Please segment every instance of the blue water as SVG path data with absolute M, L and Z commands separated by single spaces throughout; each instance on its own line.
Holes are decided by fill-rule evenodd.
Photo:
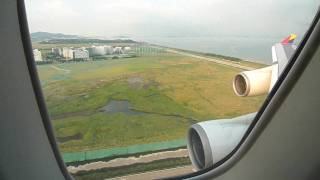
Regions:
M 133 38 L 136 40 L 171 47 L 209 53 L 213 53 L 223 55 L 236 57 L 247 60 L 268 64 L 272 64 L 272 58 L 271 49 L 272 45 L 281 41 L 281 38 L 274 38 L 240 37 L 235 37 L 231 36 L 221 37 L 215 36 L 217 37 L 141 37 Z

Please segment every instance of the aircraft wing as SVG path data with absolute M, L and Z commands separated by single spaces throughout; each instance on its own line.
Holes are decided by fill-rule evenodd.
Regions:
M 195 124 L 190 127 L 188 133 L 188 142 L 187 146 L 192 164 L 198 169 L 204 169 L 211 166 L 223 158 L 234 149 L 234 148 L 240 141 L 243 135 L 255 117 L 256 113 L 252 113 L 250 114 L 244 115 L 229 119 L 225 119 L 211 120 Z M 242 96 L 251 96 L 264 94 L 270 92 L 270 91 L 288 62 L 295 51 L 296 47 L 293 43 L 297 35 L 292 34 L 282 41 L 272 46 L 272 55 L 273 65 L 250 71 L 246 71 L 242 72 L 236 76 L 233 83 L 233 87 L 237 95 Z

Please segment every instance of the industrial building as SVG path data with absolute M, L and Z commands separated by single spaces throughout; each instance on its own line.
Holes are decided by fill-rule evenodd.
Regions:
M 114 53 L 114 50 L 112 46 L 108 46 L 105 45 L 101 46 L 92 46 L 88 48 L 87 49 L 89 53 L 90 56 L 97 56 L 110 55 Z
M 67 60 L 73 59 L 74 58 L 73 55 L 73 49 L 68 47 L 64 47 L 62 50 L 63 57 Z
M 74 50 L 73 51 L 73 58 L 76 59 L 88 59 L 89 57 L 89 52 L 87 50 L 81 49 L 76 49 Z
M 119 47 L 114 47 L 106 45 L 103 45 L 99 46 L 95 46 L 87 47 L 75 48 L 77 49 L 70 47 L 56 48 L 52 48 L 52 53 L 63 57 L 67 60 L 74 59 L 88 59 L 89 57 L 100 56 L 110 55 L 115 54 L 119 55 L 122 54 L 128 54 L 132 52 L 132 51 L 131 47 L 125 46 L 127 47 L 123 47 L 117 46 Z
M 39 49 L 34 49 L 33 52 L 34 56 L 34 60 L 38 62 L 38 61 L 42 61 L 42 58 L 41 51 L 37 50 Z
M 62 51 L 62 55 L 64 58 L 68 60 L 69 59 L 73 59 L 73 50 L 72 49 L 67 47 L 63 47 Z
M 56 55 L 63 56 L 62 49 L 60 48 L 52 48 L 52 54 Z
M 67 60 L 76 59 L 88 59 L 89 57 L 89 51 L 84 49 L 84 48 L 75 49 L 73 48 L 64 47 L 62 50 L 63 57 Z

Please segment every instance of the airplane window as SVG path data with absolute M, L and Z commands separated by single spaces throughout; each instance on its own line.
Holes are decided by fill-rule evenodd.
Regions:
M 269 1 L 243 0 L 157 0 L 116 0 L 112 1 L 92 0 L 88 1 L 38 0 L 28 0 L 26 6 L 34 57 L 50 117 L 59 147 L 68 170 L 77 179 L 105 179 L 109 178 L 130 179 L 143 179 L 162 178 L 190 173 L 211 167 L 231 152 L 240 141 L 254 117 L 291 57 L 309 25 L 319 5 L 316 0 L 305 2 L 294 0 Z

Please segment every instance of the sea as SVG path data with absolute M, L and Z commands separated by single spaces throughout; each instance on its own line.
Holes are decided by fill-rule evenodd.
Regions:
M 209 37 L 133 37 L 133 39 L 137 41 L 141 41 L 164 46 L 169 47 L 182 49 L 195 51 L 207 53 L 211 53 L 228 56 L 236 57 L 245 60 L 267 64 L 272 64 L 272 56 L 271 49 L 272 45 L 281 41 L 284 37 L 280 38 L 280 37 L 273 38 L 267 37 L 258 37 L 236 36 L 211 36 Z

